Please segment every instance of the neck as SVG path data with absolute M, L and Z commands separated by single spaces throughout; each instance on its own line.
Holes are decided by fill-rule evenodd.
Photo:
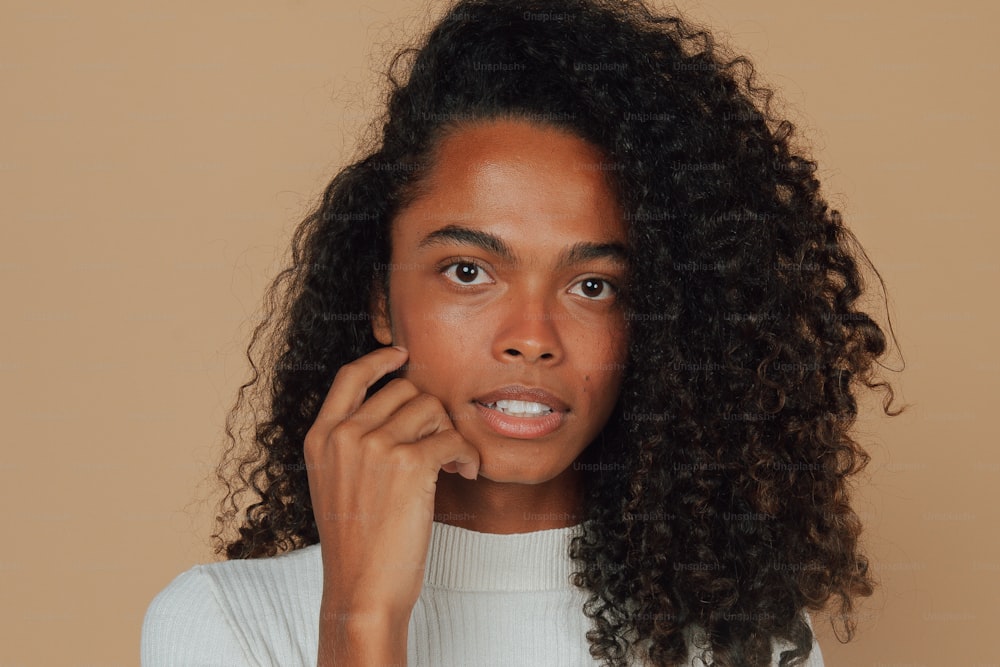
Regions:
M 546 483 L 534 484 L 502 483 L 483 478 L 473 481 L 454 473 L 440 472 L 435 497 L 435 521 L 483 533 L 507 534 L 524 533 L 573 526 L 582 522 L 583 492 L 581 475 L 570 467 L 562 473 Z

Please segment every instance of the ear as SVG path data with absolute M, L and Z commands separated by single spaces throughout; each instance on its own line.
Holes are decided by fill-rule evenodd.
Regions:
M 388 295 L 378 279 L 373 287 L 370 308 L 371 321 L 373 334 L 378 342 L 384 345 L 391 345 L 393 341 L 391 322 L 389 315 Z

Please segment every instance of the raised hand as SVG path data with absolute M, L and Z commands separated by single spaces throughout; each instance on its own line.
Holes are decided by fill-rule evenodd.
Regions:
M 476 479 L 479 465 L 479 452 L 458 433 L 440 401 L 405 379 L 394 379 L 365 401 L 366 391 L 381 377 L 404 364 L 408 353 L 401 348 L 386 346 L 340 368 L 303 446 L 311 498 L 321 544 L 324 573 L 318 665 L 405 664 L 408 619 L 420 593 L 432 526 L 436 485 L 440 469 Z

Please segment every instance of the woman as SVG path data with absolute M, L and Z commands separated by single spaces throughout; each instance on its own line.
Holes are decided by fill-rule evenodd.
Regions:
M 143 664 L 676 665 L 822 665 L 807 613 L 835 602 L 837 618 L 850 637 L 852 601 L 873 591 L 846 483 L 868 460 L 850 434 L 859 387 L 885 390 L 888 415 L 893 391 L 872 372 L 887 343 L 880 327 L 856 306 L 863 284 L 852 236 L 820 196 L 813 163 L 790 148 L 791 124 L 775 119 L 746 59 L 725 57 L 709 36 L 677 18 L 657 16 L 638 0 L 467 0 L 454 5 L 418 48 L 397 55 L 381 141 L 362 159 L 339 172 L 293 238 L 293 263 L 272 285 L 270 318 L 254 334 L 271 342 L 227 425 L 234 442 L 219 472 L 230 488 L 216 540 L 228 561 L 195 568 L 179 576 L 149 607 L 143 633 Z M 232 431 L 249 387 L 260 389 L 270 412 L 251 425 L 251 450 L 239 452 Z

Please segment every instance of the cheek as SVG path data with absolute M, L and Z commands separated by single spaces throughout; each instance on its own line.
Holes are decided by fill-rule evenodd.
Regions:
M 589 357 L 602 369 L 620 368 L 628 356 L 628 329 L 624 322 L 613 320 L 604 324 L 588 327 L 582 334 L 582 344 L 586 349 L 580 351 L 589 353 Z
M 397 344 L 405 346 L 409 352 L 408 369 L 405 376 L 420 389 L 445 400 L 450 389 L 458 388 L 456 380 L 471 373 L 480 356 L 474 353 L 483 348 L 484 343 L 476 337 L 479 330 L 467 316 L 438 307 L 428 301 L 422 304 L 418 297 L 405 302 L 413 306 L 394 312 L 393 317 Z
M 582 378 L 584 391 L 594 403 L 613 405 L 616 400 L 622 381 L 628 354 L 628 334 L 627 327 L 613 323 L 608 328 L 605 336 L 599 341 L 590 338 L 590 363 L 586 363 Z

